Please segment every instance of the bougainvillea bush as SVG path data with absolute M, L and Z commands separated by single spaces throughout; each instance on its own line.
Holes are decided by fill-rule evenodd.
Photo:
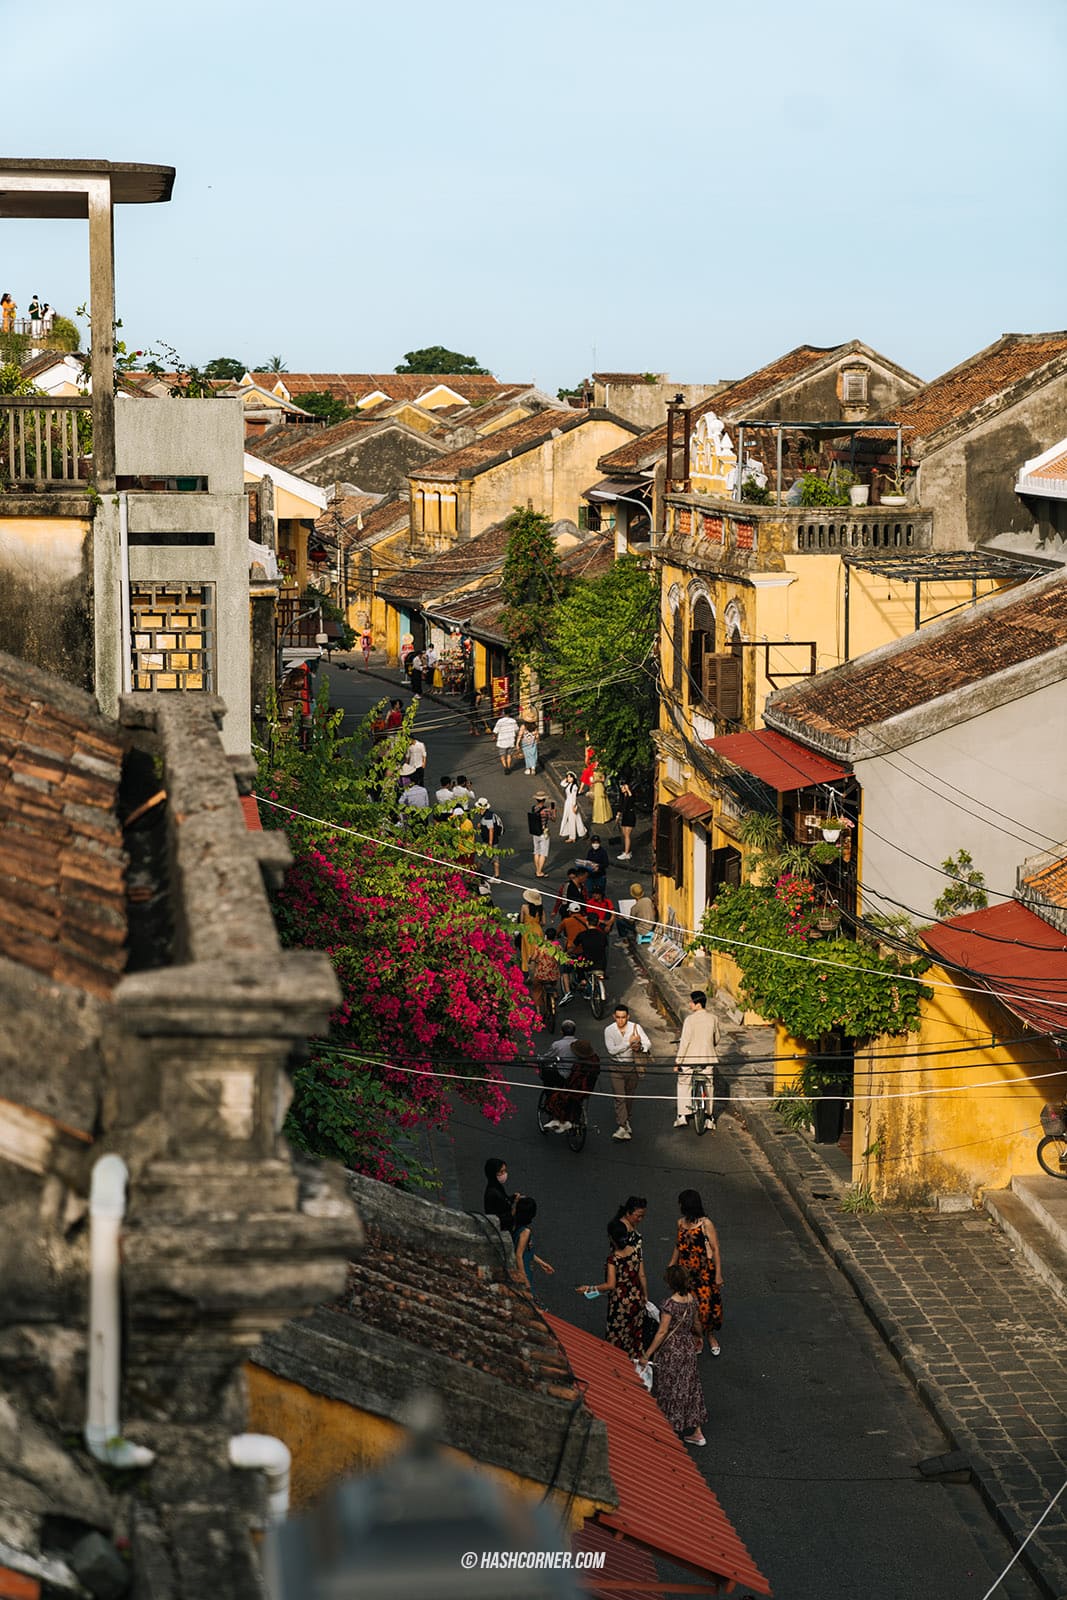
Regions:
M 510 1108 L 505 1081 L 508 1064 L 529 1050 L 535 1017 L 509 935 L 496 912 L 474 891 L 475 879 L 455 868 L 460 851 L 456 827 L 449 822 L 397 812 L 391 802 L 397 753 L 410 735 L 406 727 L 390 746 L 371 748 L 339 738 L 339 717 L 322 702 L 317 707 L 310 746 L 305 752 L 283 738 L 262 765 L 263 822 L 285 826 L 296 859 L 275 899 L 275 916 L 285 945 L 321 949 L 329 955 L 343 994 L 326 1039 L 314 1041 L 309 1061 L 294 1073 L 294 1097 L 285 1131 L 296 1146 L 396 1184 L 418 1180 L 410 1151 L 412 1131 L 446 1123 L 453 1091 L 494 1123 Z M 277 804 L 324 819 L 313 822 L 273 808 Z
M 813 1041 L 837 1028 L 855 1040 L 906 1032 L 918 1025 L 920 999 L 932 992 L 913 980 L 926 968 L 923 961 L 880 955 L 872 945 L 843 937 L 820 941 L 814 931 L 819 899 L 813 884 L 787 873 L 768 886 L 749 883 L 722 889 L 705 915 L 697 946 L 724 949 L 738 964 L 742 973 L 741 1001 L 768 1019 L 779 1021 L 798 1039 Z

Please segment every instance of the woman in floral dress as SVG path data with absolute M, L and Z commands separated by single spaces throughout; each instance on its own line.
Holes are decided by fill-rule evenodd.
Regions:
M 672 1295 L 661 1304 L 659 1329 L 645 1353 L 645 1359 L 654 1361 L 653 1393 L 668 1422 L 686 1443 L 696 1446 L 706 1445 L 703 1429 L 707 1413 L 697 1371 L 697 1359 L 702 1342 L 698 1301 L 685 1268 L 673 1264 L 666 1271 L 665 1278 Z
M 714 1226 L 706 1215 L 701 1197 L 697 1191 L 689 1189 L 681 1192 L 678 1199 L 681 1214 L 677 1226 L 677 1240 L 669 1266 L 680 1266 L 686 1270 L 698 1303 L 700 1327 L 708 1337 L 711 1354 L 716 1357 L 721 1353 L 716 1333 L 722 1322 L 722 1268 L 720 1247 Z
M 585 1294 L 591 1290 L 608 1294 L 606 1340 L 622 1350 L 635 1362 L 643 1362 L 642 1328 L 647 1294 L 647 1285 L 640 1251 L 627 1241 L 629 1231 L 621 1221 L 613 1221 L 607 1225 L 612 1248 L 606 1263 L 605 1281 L 599 1284 L 578 1286 L 578 1293 Z

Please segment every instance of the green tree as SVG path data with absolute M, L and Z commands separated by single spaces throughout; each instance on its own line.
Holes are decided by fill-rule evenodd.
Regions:
M 248 369 L 245 363 L 237 358 L 223 356 L 213 358 L 206 363 L 203 369 L 204 375 L 211 379 L 225 379 L 233 381 L 239 381 Z
M 75 353 L 80 349 L 81 341 L 80 330 L 70 318 L 56 314 L 47 337 L 49 350 Z
M 440 346 L 432 346 L 405 353 L 404 363 L 394 369 L 396 373 L 466 375 L 477 374 L 488 375 L 488 369 L 478 364 L 476 357 L 459 353 Z
M 278 354 L 270 357 L 258 367 L 253 370 L 267 373 L 278 374 L 286 373 L 288 369 L 282 358 Z
M 347 406 L 330 391 L 310 391 L 298 396 L 296 402 L 300 407 L 313 415 L 321 418 L 331 425 L 347 420 L 358 413 Z
M 583 731 L 608 769 L 636 776 L 652 768 L 651 736 L 658 710 L 653 656 L 658 616 L 659 593 L 648 569 L 636 558 L 626 555 L 599 577 L 577 583 L 555 611 L 551 641 L 552 661 L 550 673 L 542 673 L 542 687 L 558 686 L 563 721 Z
M 954 880 L 934 902 L 934 912 L 939 919 L 948 919 L 967 912 L 985 908 L 988 903 L 984 875 L 980 869 L 976 868 L 971 854 L 962 848 L 956 856 L 945 859 L 941 864 L 941 871 Z
M 505 603 L 500 625 L 510 643 L 511 654 L 521 669 L 544 663 L 549 650 L 555 612 L 565 592 L 565 581 L 549 518 L 543 513 L 516 506 L 504 525 L 508 534 L 501 584 Z

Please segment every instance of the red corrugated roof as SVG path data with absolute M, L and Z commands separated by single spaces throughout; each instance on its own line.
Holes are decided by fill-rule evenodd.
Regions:
M 922 939 L 932 952 L 952 966 L 966 968 L 973 978 L 985 984 L 1003 1005 L 1028 1026 L 1044 1033 L 1067 1034 L 1067 937 L 1015 900 L 959 916 L 923 932 Z
M 677 812 L 685 818 L 692 821 L 701 820 L 710 816 L 713 809 L 711 805 L 703 800 L 699 795 L 689 793 L 678 797 L 669 802 L 669 809 Z
M 707 747 L 736 766 L 755 775 L 778 792 L 785 793 L 818 784 L 847 778 L 849 774 L 844 768 L 791 739 L 773 731 L 764 729 L 720 737 L 704 741 Z
M 613 1511 L 597 1513 L 597 1523 L 666 1558 L 732 1585 L 740 1582 L 759 1594 L 770 1595 L 770 1588 L 683 1445 L 636 1376 L 631 1360 L 620 1350 L 551 1314 L 544 1317 L 560 1342 L 583 1390 L 587 1406 L 607 1428 L 610 1472 L 620 1501 Z M 608 1589 L 611 1572 L 605 1571 L 597 1586 Z
M 589 1519 L 571 1537 L 572 1550 L 604 1552 L 603 1568 L 583 1570 L 581 1581 L 586 1592 L 595 1600 L 634 1600 L 641 1595 L 663 1595 L 665 1586 L 658 1574 L 653 1557 L 647 1552 Z

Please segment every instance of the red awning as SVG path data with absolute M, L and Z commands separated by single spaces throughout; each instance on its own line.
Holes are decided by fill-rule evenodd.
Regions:
M 675 811 L 688 820 L 693 821 L 704 820 L 712 815 L 712 806 L 703 800 L 699 795 L 689 793 L 678 797 L 668 802 L 668 809 Z
M 931 951 L 950 966 L 968 969 L 959 981 L 985 984 L 998 1001 L 1028 1026 L 1043 1034 L 1067 1035 L 1067 937 L 1015 900 L 957 917 L 923 932 L 922 939 Z
M 544 1318 L 561 1343 L 591 1412 L 606 1425 L 610 1473 L 620 1500 L 615 1510 L 597 1513 L 596 1525 L 618 1533 L 636 1546 L 730 1586 L 740 1583 L 756 1593 L 770 1595 L 770 1588 L 683 1445 L 637 1377 L 632 1362 L 618 1349 L 551 1314 Z M 612 1571 L 610 1549 L 605 1569 L 596 1576 L 596 1589 L 607 1594 L 624 1576 Z M 658 1584 L 655 1592 L 670 1591 L 671 1585 Z
M 851 775 L 844 768 L 793 740 L 772 730 L 763 729 L 720 737 L 704 741 L 707 747 L 736 766 L 753 774 L 778 792 L 785 793 L 819 784 L 847 778 Z

